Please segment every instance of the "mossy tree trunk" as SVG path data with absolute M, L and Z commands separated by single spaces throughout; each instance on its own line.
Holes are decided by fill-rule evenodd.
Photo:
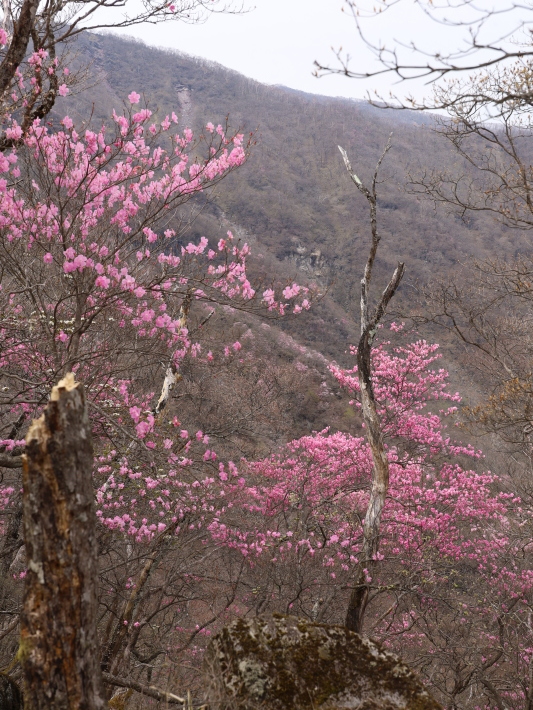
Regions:
M 90 425 L 83 388 L 70 373 L 52 391 L 51 399 L 43 415 L 32 423 L 26 438 L 26 452 L 23 463 L 23 484 L 24 532 L 28 567 L 21 623 L 21 641 L 19 655 L 24 675 L 24 707 L 28 710 L 96 710 L 106 707 L 101 674 L 96 625 L 97 613 L 97 566 L 96 521 L 92 480 L 93 454 Z

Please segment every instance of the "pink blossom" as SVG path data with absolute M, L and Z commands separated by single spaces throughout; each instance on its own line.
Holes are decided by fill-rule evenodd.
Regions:
M 132 105 L 138 104 L 140 100 L 140 96 L 137 92 L 133 91 L 128 95 L 128 99 Z
M 134 123 L 142 123 L 151 117 L 152 113 L 149 109 L 140 109 L 142 110 L 138 112 L 133 115 L 132 119 Z
M 145 235 L 148 241 L 152 243 L 156 241 L 157 239 L 157 234 L 147 227 L 146 227 L 142 230 Z
M 104 289 L 108 289 L 108 288 L 110 284 L 110 280 L 108 277 L 104 276 L 98 276 L 95 281 L 95 285 Z
M 300 286 L 295 283 L 291 285 L 293 286 L 287 287 L 283 290 L 283 294 L 284 298 L 289 299 L 297 295 L 300 291 Z
M 75 268 L 82 272 L 85 267 L 86 267 L 88 260 L 86 256 L 80 254 L 76 256 L 73 262 Z
M 147 322 L 148 322 L 152 321 L 155 315 L 155 313 L 153 309 L 145 309 L 141 314 L 141 320 Z
M 152 431 L 154 423 L 154 418 L 150 414 L 147 421 L 140 421 L 136 426 L 136 431 L 140 439 L 144 439 L 146 435 Z
M 69 92 L 69 90 L 66 84 L 64 83 L 59 86 L 58 92 L 60 96 L 65 97 Z
M 271 289 L 267 289 L 263 292 L 262 297 L 263 295 L 263 301 L 269 306 L 273 306 L 275 303 L 275 295 L 273 290 Z
M 7 128 L 5 132 L 7 138 L 15 140 L 19 140 L 22 136 L 22 127 L 15 122 L 10 126 L 12 127 Z
M 139 420 L 141 413 L 141 409 L 136 406 L 132 406 L 134 407 L 130 407 L 129 412 L 130 416 L 132 417 L 133 421 L 137 423 Z

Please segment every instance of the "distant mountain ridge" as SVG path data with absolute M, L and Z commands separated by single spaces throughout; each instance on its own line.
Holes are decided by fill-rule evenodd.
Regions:
M 505 229 L 482 214 L 466 221 L 404 191 L 410 173 L 433 167 L 450 167 L 455 159 L 444 139 L 432 131 L 432 118 L 415 112 L 382 110 L 362 101 L 313 95 L 278 86 L 266 86 L 214 63 L 176 52 L 150 47 L 140 42 L 111 35 L 86 34 L 77 42 L 78 63 L 91 62 L 91 72 L 98 85 L 58 104 L 57 113 L 69 112 L 77 120 L 92 115 L 95 122 L 106 119 L 114 108 L 119 109 L 132 89 L 140 93 L 160 118 L 173 110 L 179 113 L 181 125 L 201 130 L 207 121 L 223 121 L 227 115 L 232 126 L 256 134 L 257 144 L 245 166 L 226 178 L 209 201 L 206 211 L 191 229 L 191 236 L 213 236 L 229 224 L 253 242 L 255 251 L 263 252 L 265 268 L 299 273 L 301 278 L 331 284 L 328 297 L 317 307 L 312 325 L 294 325 L 302 337 L 329 356 L 340 356 L 357 334 L 358 285 L 367 252 L 369 236 L 367 207 L 346 174 L 337 146 L 345 147 L 358 175 L 369 183 L 375 165 L 391 131 L 393 147 L 383 166 L 379 218 L 383 237 L 377 273 L 380 287 L 400 259 L 406 263 L 406 275 L 402 289 L 404 301 L 414 281 L 426 281 L 447 274 L 454 265 L 470 257 L 508 256 L 531 248 L 525 235 Z

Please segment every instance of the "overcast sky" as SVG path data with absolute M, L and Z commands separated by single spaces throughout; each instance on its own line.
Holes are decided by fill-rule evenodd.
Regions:
M 369 51 L 357 34 L 353 19 L 342 11 L 342 0 L 244 0 L 249 11 L 241 15 L 212 15 L 205 23 L 192 25 L 179 22 L 130 28 L 125 33 L 141 38 L 151 45 L 175 49 L 212 60 L 262 82 L 270 84 L 280 84 L 303 91 L 334 96 L 364 98 L 368 92 L 377 89 L 385 95 L 391 90 L 403 96 L 411 92 L 419 97 L 432 91 L 422 82 L 397 85 L 391 76 L 360 81 L 338 76 L 328 76 L 318 79 L 312 76 L 314 59 L 326 64 L 336 62 L 331 47 L 342 48 L 352 56 L 352 67 L 369 69 L 376 66 Z M 367 20 L 365 26 L 370 36 L 376 41 L 389 42 L 394 39 L 407 42 L 414 38 L 428 51 L 457 45 L 460 40 L 457 30 L 449 30 L 428 20 L 413 0 L 404 0 L 379 19 Z M 498 29 L 512 20 L 501 15 L 498 19 Z M 495 5 L 495 0 L 478 0 L 479 5 L 487 7 Z M 512 0 L 497 0 L 496 6 L 500 8 Z M 362 0 L 362 2 L 372 4 L 372 0 Z

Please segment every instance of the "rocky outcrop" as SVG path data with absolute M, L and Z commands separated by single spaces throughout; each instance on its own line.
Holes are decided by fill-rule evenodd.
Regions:
M 292 238 L 293 245 L 288 256 L 289 261 L 295 264 L 297 268 L 316 280 L 327 282 L 331 277 L 331 268 L 327 261 L 325 256 L 319 248 L 309 249 L 303 245 L 298 239 Z
M 341 627 L 315 623 L 289 616 L 276 616 L 237 620 L 225 628 L 211 641 L 206 654 L 205 665 L 210 706 L 222 710 L 342 710 L 439 710 L 440 706 L 426 691 L 410 669 L 394 654 L 384 651 L 379 645 Z

